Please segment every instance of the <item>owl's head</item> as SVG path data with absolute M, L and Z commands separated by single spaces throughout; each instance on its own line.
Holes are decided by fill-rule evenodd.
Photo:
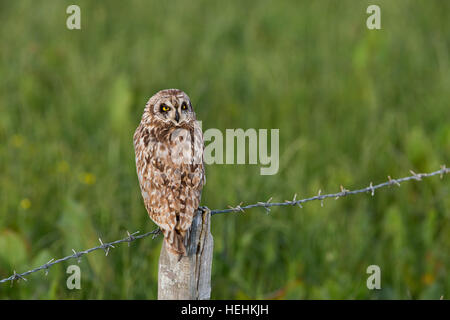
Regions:
M 187 94 L 180 90 L 176 89 L 166 89 L 158 92 L 153 96 L 152 96 L 147 104 L 145 112 L 148 112 L 151 119 L 175 126 L 181 126 L 192 121 L 197 120 L 189 98 Z

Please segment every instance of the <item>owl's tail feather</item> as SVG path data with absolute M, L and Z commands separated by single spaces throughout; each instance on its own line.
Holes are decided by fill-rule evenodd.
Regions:
M 184 235 L 180 234 L 177 230 L 171 230 L 167 232 L 166 231 L 165 237 L 166 247 L 168 251 L 176 255 L 186 256 L 187 255 L 186 251 L 186 247 L 184 242 L 185 238 Z

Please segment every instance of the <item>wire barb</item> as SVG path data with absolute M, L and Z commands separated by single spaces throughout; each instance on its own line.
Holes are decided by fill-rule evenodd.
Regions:
M 72 250 L 74 253 L 73 257 L 76 258 L 77 258 L 77 263 L 79 264 L 81 262 L 81 258 L 83 254 L 84 253 L 77 253 L 73 248 Z
M 416 180 L 421 181 L 421 174 L 417 174 L 412 170 L 409 171 L 413 174 L 413 175 Z
M 54 262 L 54 258 L 52 258 L 52 259 L 47 262 L 47 263 L 43 265 L 43 267 L 45 270 L 45 276 L 48 276 L 50 265 L 51 267 L 53 260 Z
M 443 175 L 449 172 L 450 170 L 450 169 L 447 169 L 445 164 L 443 165 L 441 165 L 440 179 L 443 179 Z
M 400 187 L 400 183 L 397 181 L 399 180 L 393 179 L 389 176 L 388 177 L 390 186 L 391 185 L 395 184 Z
M 321 193 L 322 191 L 323 190 L 319 189 L 317 197 L 321 200 L 321 207 L 323 207 L 323 197 L 321 197 Z
M 265 209 L 267 214 L 269 214 L 270 210 L 271 210 L 270 207 L 270 203 L 272 199 L 272 197 L 271 197 L 265 202 L 259 202 L 258 201 L 257 206 L 262 207 Z M 214 211 L 211 211 L 211 215 L 212 215 Z
M 131 242 L 136 240 L 137 239 L 133 236 L 138 233 L 140 232 L 138 231 L 137 231 L 133 233 L 130 234 L 130 233 L 128 230 L 126 231 L 128 236 L 127 240 L 128 244 L 128 247 L 130 247 L 130 244 Z
M 11 288 L 13 285 L 14 281 L 17 281 L 22 280 L 27 281 L 27 280 L 22 274 L 18 274 L 17 275 L 16 270 L 14 270 L 13 274 L 10 280 L 11 282 Z
M 234 211 L 237 212 L 241 211 L 241 212 L 245 213 L 244 209 L 242 207 L 243 202 L 240 203 L 240 204 L 235 207 L 229 206 L 228 207 Z
M 371 195 L 373 198 L 375 191 L 375 190 L 373 186 L 373 184 L 374 183 L 370 182 L 369 189 L 371 191 Z
M 105 252 L 105 256 L 109 256 L 108 255 L 110 248 L 115 248 L 111 243 L 107 243 L 105 245 L 101 239 L 100 237 L 99 240 L 100 244 L 101 242 L 101 246 L 100 246 Z

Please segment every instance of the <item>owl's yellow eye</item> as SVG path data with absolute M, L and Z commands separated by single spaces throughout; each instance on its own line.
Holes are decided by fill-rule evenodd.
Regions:
M 182 110 L 187 110 L 187 106 L 186 103 L 183 103 L 181 107 Z
M 169 111 L 170 108 L 166 105 L 162 104 L 164 105 L 161 105 L 161 111 L 165 112 Z

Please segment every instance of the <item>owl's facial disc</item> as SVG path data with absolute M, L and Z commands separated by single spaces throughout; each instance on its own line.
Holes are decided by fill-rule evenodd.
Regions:
M 165 122 L 170 122 L 176 126 L 180 125 L 185 122 L 189 121 L 191 118 L 191 109 L 190 102 L 181 98 L 176 99 L 161 99 L 159 106 L 159 113 L 162 117 Z

